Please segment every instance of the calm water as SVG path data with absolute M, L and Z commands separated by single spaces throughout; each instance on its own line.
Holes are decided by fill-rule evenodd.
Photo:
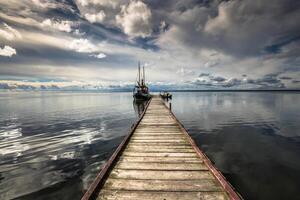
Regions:
M 208 156 L 236 189 L 246 199 L 256 200 L 265 199 L 276 199 L 280 200 L 287 199 L 300 199 L 300 93 L 274 92 L 207 92 L 203 93 L 175 93 L 173 100 L 173 110 L 177 116 L 188 130 L 198 145 Z
M 97 173 L 129 130 L 132 123 L 136 120 L 137 116 L 133 106 L 131 93 L 110 93 L 106 94 L 98 93 L 46 92 L 0 92 L 0 199 L 66 199 L 71 200 L 80 198 Z M 242 195 L 246 199 L 299 199 L 300 171 L 300 93 L 274 92 L 261 93 L 247 92 L 204 92 L 200 93 L 173 93 L 173 110 L 200 147 L 210 158 L 232 184 Z
M 19 199 L 80 199 L 84 191 L 93 180 L 105 161 L 107 160 L 129 130 L 131 124 L 135 121 L 136 117 L 133 107 L 131 94 L 121 93 L 102 94 L 96 93 L 63 93 L 55 92 L 5 93 L 1 92 L 0 97 L 0 199 L 10 199 L 23 196 Z

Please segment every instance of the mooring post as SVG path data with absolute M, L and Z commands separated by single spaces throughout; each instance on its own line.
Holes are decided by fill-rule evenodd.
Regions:
M 172 105 L 170 101 L 169 104 L 169 109 L 172 110 Z

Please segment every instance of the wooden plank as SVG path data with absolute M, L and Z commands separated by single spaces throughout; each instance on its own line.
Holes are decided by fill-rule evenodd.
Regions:
M 178 132 L 137 132 L 133 135 L 138 136 L 182 136 L 182 133 Z
M 174 192 L 170 192 L 148 191 L 139 191 L 113 190 L 109 190 L 105 189 L 101 191 L 97 200 L 145 200 L 143 199 L 152 200 L 205 200 L 228 200 L 228 198 L 225 192 Z
M 180 130 L 181 129 L 164 129 L 160 128 L 162 129 L 149 128 L 148 130 L 146 129 L 145 129 L 141 131 L 140 129 L 136 131 L 137 135 L 139 133 L 154 133 L 152 134 L 158 133 L 162 133 L 160 134 L 167 133 L 181 133 Z
M 115 167 L 115 169 L 135 169 L 140 170 L 138 169 L 147 170 L 169 170 L 173 171 L 180 170 L 184 170 L 188 171 L 193 170 L 207 170 L 206 166 L 202 163 L 171 163 L 155 162 L 151 162 L 153 163 L 147 162 L 143 163 L 139 162 L 133 163 L 135 162 L 127 162 L 123 160 L 121 161 L 119 161 Z
M 171 124 L 177 124 L 173 121 L 175 120 L 165 119 L 158 119 L 154 118 L 152 119 L 143 119 L 141 122 L 141 124 L 147 122 L 147 123 L 151 123 L 156 124 L 156 123 L 160 124 L 158 123 Z
M 117 179 L 109 178 L 103 188 L 105 189 L 122 190 L 129 190 L 152 191 L 222 191 L 222 187 L 219 185 L 215 179 L 210 179 L 188 180 L 148 180 L 126 179 Z
M 134 142 L 131 142 L 128 146 L 130 145 L 135 146 L 146 146 L 144 147 L 149 146 L 150 148 L 150 146 L 155 148 L 156 147 L 163 147 L 161 146 L 168 148 L 174 147 L 177 148 L 182 148 L 191 147 L 191 146 L 187 144 L 189 143 L 177 143 L 171 142 L 155 143 L 151 142 L 151 143 Z
M 188 143 L 184 142 L 179 143 L 177 142 L 159 142 L 161 143 L 153 142 L 144 143 L 142 142 L 133 142 L 129 144 L 132 145 L 141 145 L 141 146 L 143 145 L 148 146 L 146 145 L 151 146 L 164 146 L 169 147 L 174 146 L 178 147 L 176 146 L 189 146 Z
M 182 143 L 187 143 L 187 141 L 183 139 L 151 139 L 153 140 L 147 139 L 149 140 L 141 139 L 134 139 L 130 140 L 133 142 L 148 143 L 162 143 L 167 142 Z
M 135 135 L 148 135 L 146 134 L 155 135 L 162 135 L 177 134 L 183 134 L 178 130 L 149 130 L 147 131 L 139 131 L 135 132 Z
M 207 170 L 191 171 L 184 171 L 154 170 L 132 170 L 114 169 L 111 173 L 110 177 L 108 178 L 123 179 L 139 179 L 146 180 L 144 179 L 155 180 L 190 180 L 209 179 L 214 179 L 213 175 Z
M 186 137 L 183 135 L 178 135 L 180 134 L 174 135 L 175 134 L 171 135 L 162 135 L 164 134 L 158 135 L 138 135 L 136 134 L 131 138 L 132 140 L 137 139 L 184 139 L 185 141 Z
M 133 157 L 124 156 L 120 157 L 120 160 L 123 160 L 129 162 L 157 162 L 174 163 L 199 163 L 203 162 L 199 159 L 195 157 Z
M 176 149 L 172 149 L 168 148 L 164 149 L 153 149 L 153 148 L 151 149 L 147 148 L 149 149 L 137 148 L 127 148 L 126 151 L 129 152 L 146 153 L 192 153 L 194 152 L 193 149 L 186 149 L 182 148 Z
M 146 139 L 141 139 L 139 138 L 135 139 L 136 138 L 132 139 L 132 142 L 136 142 L 149 143 L 161 143 L 172 142 L 179 143 L 177 142 L 182 143 L 186 143 L 188 142 L 184 139 L 186 138 L 172 138 L 168 139 L 166 138 L 162 138 Z
M 153 124 L 147 125 L 143 124 L 139 124 L 139 128 L 163 128 L 161 129 L 165 128 L 167 129 L 171 128 L 175 128 L 180 129 L 177 124 L 170 124 L 172 125 L 166 124 L 167 125 L 161 124 L 162 125 Z
M 193 152 L 194 153 L 174 153 L 170 152 L 164 153 L 146 153 L 130 152 L 124 151 L 122 155 L 126 156 L 130 156 L 135 157 L 133 156 L 144 157 L 149 157 L 149 156 L 153 157 L 157 156 L 155 157 L 197 157 L 197 154 Z
M 143 122 L 144 120 L 149 121 L 147 120 L 154 121 L 155 120 L 156 121 L 165 120 L 174 122 L 174 120 L 169 116 L 151 116 L 147 115 L 143 118 Z
M 151 133 L 156 134 L 161 133 L 159 134 L 168 133 L 174 133 L 179 134 L 179 133 L 183 134 L 180 132 L 180 129 L 171 129 L 159 128 L 161 129 L 155 128 L 150 128 L 148 129 L 144 129 L 142 130 L 140 129 L 136 131 L 136 134 L 143 133 L 141 134 L 146 133 L 144 134 L 149 133 L 147 134 Z M 183 136 L 185 135 L 181 135 Z
M 179 127 L 175 125 L 173 126 L 167 125 L 169 126 L 165 125 L 167 126 L 160 125 L 162 126 L 152 125 L 145 125 L 141 124 L 137 130 L 138 131 L 142 130 L 143 131 L 147 132 L 148 130 L 151 131 L 151 130 L 156 131 L 162 130 L 173 131 L 181 131 Z
M 161 152 L 165 153 L 172 152 L 183 153 L 190 152 L 194 152 L 194 150 L 190 148 L 161 148 L 145 147 L 141 146 L 139 147 L 127 147 L 126 150 L 128 152 L 153 152 L 151 153 L 157 152 Z
M 177 146 L 169 145 L 152 145 L 148 143 L 136 143 L 134 144 L 130 144 L 126 147 L 128 148 L 132 148 L 130 147 L 136 148 L 153 149 L 192 149 L 193 151 L 193 148 L 187 145 L 175 145 Z

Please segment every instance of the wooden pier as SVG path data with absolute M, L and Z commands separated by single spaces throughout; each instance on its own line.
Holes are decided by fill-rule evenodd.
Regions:
M 100 200 L 105 199 L 109 200 L 118 199 L 151 200 L 155 199 L 166 200 L 174 200 L 215 199 L 219 200 L 228 199 L 242 199 L 240 197 L 222 175 L 211 163 L 207 157 L 200 151 L 186 131 L 173 114 L 165 105 L 160 97 L 154 96 L 148 104 L 144 112 L 133 128 L 131 132 L 123 141 L 94 181 L 82 199 L 83 200 L 95 199 Z

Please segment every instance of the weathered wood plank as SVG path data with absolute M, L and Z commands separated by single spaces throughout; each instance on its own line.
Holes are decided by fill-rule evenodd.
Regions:
M 225 192 L 168 192 L 146 191 L 136 191 L 114 190 L 109 190 L 105 189 L 101 191 L 97 200 L 145 200 L 143 199 L 152 200 L 228 200 L 228 198 Z
M 178 132 L 138 132 L 133 135 L 135 136 L 142 136 L 140 137 L 147 136 L 166 136 L 164 137 L 173 136 L 182 136 L 182 133 Z
M 193 151 L 193 148 L 187 145 L 173 145 L 175 146 L 171 145 L 152 145 L 148 143 L 136 143 L 134 144 L 130 144 L 126 147 L 128 148 L 132 148 L 130 147 L 136 148 L 153 149 L 192 149 Z
M 153 136 L 149 135 L 136 135 L 131 138 L 133 140 L 165 140 L 174 139 L 178 140 L 179 139 L 186 140 L 186 137 L 183 135 L 151 135 Z
M 129 162 L 157 162 L 174 163 L 199 163 L 202 161 L 196 157 L 131 157 L 123 156 L 119 158 L 121 159 L 119 160 L 123 160 Z
M 127 156 L 132 156 L 132 157 L 136 156 L 141 157 L 150 157 L 148 156 L 155 157 L 153 156 L 160 157 L 198 157 L 196 153 L 192 152 L 194 153 L 174 153 L 170 152 L 164 153 L 144 153 L 134 152 L 130 152 L 124 151 L 122 155 Z
M 187 180 L 147 180 L 125 179 L 117 179 L 109 178 L 103 188 L 105 189 L 122 190 L 130 190 L 153 191 L 207 191 L 222 191 L 222 187 L 218 184 L 216 180 L 212 179 Z
M 115 169 L 135 169 L 140 170 L 138 169 L 147 170 L 174 170 L 172 171 L 181 170 L 181 171 L 184 170 L 188 171 L 191 170 L 203 170 L 207 169 L 205 165 L 202 163 L 170 163 L 156 162 L 148 163 L 150 162 L 143 163 L 139 162 L 133 163 L 135 162 L 127 162 L 123 160 L 124 161 L 119 161 L 115 167 Z
M 189 147 L 191 146 L 187 144 L 189 143 L 177 143 L 171 142 L 155 143 L 151 142 L 151 143 L 133 142 L 128 145 L 129 147 L 129 145 L 136 146 L 150 146 L 156 148 L 154 147 L 159 147 L 163 146 L 167 148 L 175 147 L 178 148 L 184 148 Z
M 145 143 L 141 142 L 133 142 L 129 145 L 134 145 L 138 146 L 136 145 L 144 146 L 142 145 L 147 146 L 164 146 L 169 147 L 174 146 L 178 147 L 177 146 L 179 147 L 180 146 L 188 146 L 188 143 L 182 142 L 184 143 L 172 142 L 160 142 L 162 143 L 152 142 Z
M 179 134 L 183 134 L 178 130 L 154 130 L 150 131 L 151 130 L 147 131 L 139 131 L 135 132 L 135 135 L 166 135 Z
M 151 153 L 157 152 L 161 152 L 165 153 L 172 152 L 183 153 L 190 152 L 194 152 L 194 150 L 190 148 L 157 148 L 153 147 L 149 148 L 150 147 L 145 147 L 139 146 L 141 147 L 127 147 L 126 150 L 128 152 L 153 152 Z
M 130 141 L 135 142 L 150 143 L 162 143 L 167 142 L 182 143 L 187 143 L 187 141 L 183 139 L 160 139 L 162 140 L 156 139 L 149 140 L 139 139 L 133 139 Z
M 110 177 L 107 179 L 111 178 L 120 179 L 140 179 L 145 180 L 143 179 L 158 180 L 195 180 L 210 179 L 214 179 L 213 175 L 207 170 L 191 171 L 185 171 L 155 170 L 132 170 L 114 169 L 111 173 Z

